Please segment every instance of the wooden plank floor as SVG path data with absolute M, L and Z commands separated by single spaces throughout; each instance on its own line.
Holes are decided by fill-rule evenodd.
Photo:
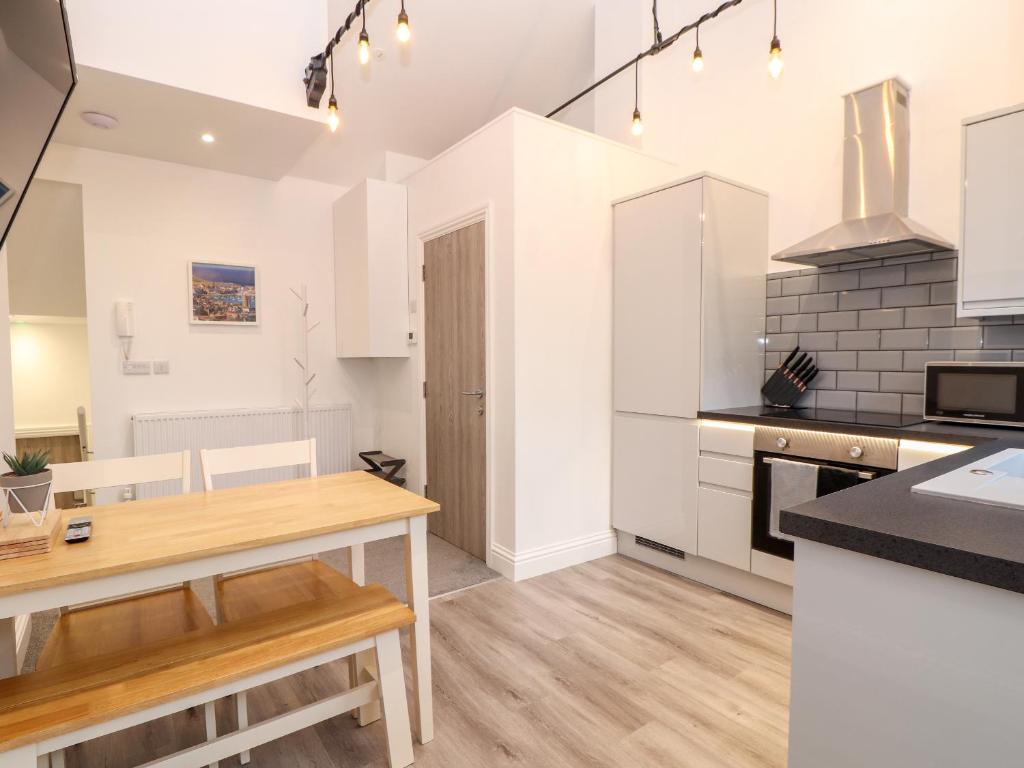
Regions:
M 517 584 L 502 579 L 432 601 L 432 624 L 436 739 L 429 745 L 416 747 L 416 767 L 486 768 L 503 766 L 642 768 L 780 768 L 786 764 L 790 654 L 790 618 L 714 591 L 617 555 Z M 340 717 L 254 750 L 253 767 L 385 768 L 383 724 L 359 729 L 350 717 Z M 202 712 L 168 718 L 68 750 L 68 765 L 78 768 L 126 768 L 203 740 Z M 251 722 L 343 689 L 343 668 L 335 663 L 250 693 Z M 217 711 L 222 730 L 234 724 L 230 705 L 224 700 Z M 220 765 L 237 766 L 236 758 Z

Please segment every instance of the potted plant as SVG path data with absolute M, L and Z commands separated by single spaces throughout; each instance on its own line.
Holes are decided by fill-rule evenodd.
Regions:
M 15 513 L 44 511 L 50 491 L 53 470 L 48 469 L 48 451 L 42 450 L 32 452 L 24 451 L 20 457 L 3 452 L 3 458 L 11 471 L 0 475 L 0 486 L 8 497 L 8 508 Z

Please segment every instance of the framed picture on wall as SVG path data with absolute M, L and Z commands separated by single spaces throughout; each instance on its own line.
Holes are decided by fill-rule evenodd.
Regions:
M 214 324 L 244 326 L 256 326 L 259 322 L 259 311 L 257 270 L 255 266 L 210 262 L 191 261 L 188 265 L 190 309 L 190 321 L 194 324 Z
M 14 196 L 14 190 L 9 187 L 1 178 L 0 181 L 0 205 L 2 205 Z

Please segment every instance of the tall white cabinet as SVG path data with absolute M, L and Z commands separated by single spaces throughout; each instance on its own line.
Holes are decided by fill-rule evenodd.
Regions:
M 764 280 L 768 254 L 768 202 L 766 194 L 710 175 L 699 175 L 616 202 L 614 208 L 614 409 L 612 514 L 614 528 L 692 554 L 700 554 L 699 530 L 716 530 L 713 519 L 700 524 L 698 507 L 699 411 L 759 403 L 759 388 L 763 378 Z

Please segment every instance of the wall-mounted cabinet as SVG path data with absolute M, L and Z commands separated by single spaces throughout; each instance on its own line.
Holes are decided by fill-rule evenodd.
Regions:
M 963 172 L 961 237 L 959 267 L 959 315 L 985 315 L 1024 314 L 1024 220 L 1021 214 L 1021 202 L 1024 198 L 1024 104 L 1013 108 L 965 120 L 963 126 Z
M 403 185 L 368 179 L 350 190 L 334 204 L 335 299 L 336 303 L 336 349 L 338 358 L 408 357 L 409 311 L 407 243 L 407 192 Z

